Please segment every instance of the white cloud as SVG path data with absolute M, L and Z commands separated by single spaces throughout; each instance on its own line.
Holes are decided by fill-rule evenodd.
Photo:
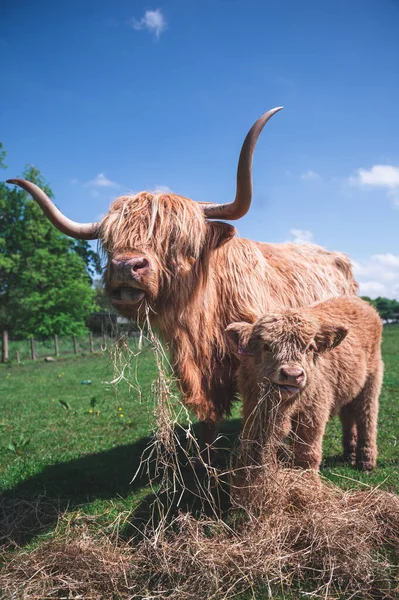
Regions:
M 399 168 L 391 165 L 374 165 L 369 171 L 362 169 L 358 169 L 355 176 L 350 178 L 351 185 L 362 186 L 375 186 L 389 188 L 395 188 L 399 187 Z
M 374 255 L 372 256 L 372 260 L 385 267 L 390 267 L 394 269 L 399 269 L 399 257 L 389 253 L 381 255 L 381 254 Z
M 313 243 L 313 235 L 311 231 L 305 230 L 295 229 L 291 229 L 290 232 L 292 239 L 286 241 L 288 242 L 297 244 L 301 245 L 302 244 L 308 244 Z
M 320 176 L 320 175 L 315 172 L 311 170 L 308 170 L 300 176 L 300 179 L 303 180 L 314 180 L 322 178 Z
M 171 194 L 174 192 L 168 186 L 164 185 L 156 185 L 155 188 L 154 193 L 163 194 Z
M 95 178 L 87 182 L 86 184 L 88 187 L 97 188 L 111 188 L 118 189 L 122 187 L 120 184 L 107 178 L 103 173 L 99 173 Z
M 147 29 L 149 32 L 154 34 L 156 38 L 159 38 L 162 31 L 166 30 L 167 24 L 165 18 L 162 13 L 160 9 L 150 10 L 146 11 L 144 15 L 140 20 L 133 19 L 128 23 L 136 30 Z
M 388 197 L 392 200 L 394 205 L 399 208 L 399 167 L 391 165 L 373 165 L 370 170 L 363 169 L 361 168 L 356 170 L 354 175 L 349 178 L 349 184 L 356 187 L 365 188 L 381 188 L 386 190 Z
M 368 296 L 373 299 L 379 296 L 383 297 L 387 297 L 387 290 L 385 286 L 379 282 L 375 281 L 370 281 L 366 282 L 359 282 L 359 296 Z
M 388 253 L 386 254 L 377 254 L 372 256 L 368 259 L 360 261 L 353 261 L 354 274 L 359 284 L 359 291 L 360 295 L 367 295 L 373 298 L 380 296 L 399 299 L 399 256 Z

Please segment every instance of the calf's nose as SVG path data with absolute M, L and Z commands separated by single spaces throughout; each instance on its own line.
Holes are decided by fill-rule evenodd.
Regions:
M 285 366 L 280 368 L 280 376 L 281 380 L 288 380 L 295 381 L 295 383 L 301 383 L 305 378 L 305 374 L 303 369 L 296 367 Z

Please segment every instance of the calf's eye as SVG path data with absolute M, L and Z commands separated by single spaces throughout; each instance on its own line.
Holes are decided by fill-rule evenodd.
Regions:
M 270 352 L 271 350 L 271 349 L 269 344 L 265 343 L 263 347 L 263 348 L 265 352 Z
M 307 347 L 306 352 L 308 354 L 312 352 L 317 350 L 316 349 L 316 348 L 314 344 L 311 344 Z

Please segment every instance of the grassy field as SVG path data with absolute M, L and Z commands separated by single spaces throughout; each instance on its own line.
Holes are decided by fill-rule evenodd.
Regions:
M 60 513 L 86 515 L 112 530 L 121 514 L 133 514 L 148 493 L 145 474 L 130 484 L 139 463 L 140 455 L 148 443 L 154 421 L 151 385 L 156 376 L 156 368 L 150 349 L 145 347 L 137 360 L 137 369 L 132 362 L 132 375 L 137 375 L 137 386 L 131 388 L 123 381 L 116 385 L 110 383 L 114 377 L 113 365 L 108 353 L 70 358 L 51 363 L 40 362 L 0 366 L 0 479 L 2 491 L 2 523 L 7 543 L 23 546 L 29 551 L 37 546 L 38 541 L 51 537 Z M 378 467 L 372 475 L 363 474 L 342 463 L 340 426 L 337 418 L 329 423 L 324 446 L 323 475 L 345 488 L 361 485 L 378 485 L 387 490 L 399 492 L 399 327 L 387 326 L 384 332 L 383 350 L 385 373 L 379 420 L 379 452 Z M 238 403 L 231 419 L 221 426 L 221 431 L 233 442 L 240 428 Z

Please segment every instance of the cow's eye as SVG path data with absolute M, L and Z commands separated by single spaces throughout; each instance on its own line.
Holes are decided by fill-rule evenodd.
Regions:
M 306 352 L 308 354 L 315 351 L 316 349 L 315 345 L 314 344 L 310 344 L 306 349 L 305 353 Z
M 265 343 L 263 347 L 263 348 L 265 352 L 270 352 L 271 350 L 271 349 L 269 344 Z

